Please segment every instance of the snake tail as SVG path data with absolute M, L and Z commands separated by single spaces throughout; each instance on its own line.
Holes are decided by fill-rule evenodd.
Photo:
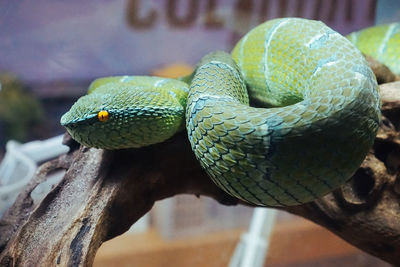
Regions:
M 361 52 L 374 58 L 389 67 L 392 72 L 400 76 L 400 62 L 399 58 L 400 52 L 400 23 L 392 23 L 390 24 L 380 25 L 364 29 L 360 31 L 351 34 L 346 37 L 361 51 Z

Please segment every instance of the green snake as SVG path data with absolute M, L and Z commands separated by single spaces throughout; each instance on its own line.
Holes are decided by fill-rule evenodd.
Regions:
M 351 34 L 346 37 L 359 49 L 359 50 L 365 54 L 370 56 L 389 67 L 392 72 L 396 74 L 400 74 L 400 23 L 390 23 L 392 24 L 387 24 L 368 28 Z
M 86 96 L 81 97 L 61 119 L 61 123 L 75 140 L 86 146 L 107 149 L 120 149 L 147 146 L 164 141 L 185 128 L 192 148 L 201 165 L 215 184 L 232 196 L 256 205 L 271 206 L 282 206 L 297 205 L 314 200 L 337 188 L 352 176 L 362 162 L 373 143 L 380 123 L 380 101 L 375 77 L 359 50 L 347 39 L 321 22 L 297 18 L 285 18 L 268 21 L 254 28 L 241 39 L 230 54 L 223 52 L 214 52 L 207 55 L 200 61 L 192 75 L 180 80 L 143 76 L 120 76 L 101 78 L 93 81 Z M 397 24 L 389 35 L 382 33 L 379 38 L 388 43 L 377 47 L 378 54 L 383 55 L 396 49 L 389 45 L 394 35 L 399 44 L 399 32 Z M 348 37 L 360 46 L 364 37 L 372 29 Z M 249 107 L 249 98 L 257 106 Z M 399 67 L 398 60 L 394 70 Z

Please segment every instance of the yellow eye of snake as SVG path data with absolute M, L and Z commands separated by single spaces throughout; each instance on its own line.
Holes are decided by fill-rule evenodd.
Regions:
M 107 111 L 103 110 L 98 113 L 98 117 L 99 121 L 104 122 L 106 122 L 109 118 L 109 113 Z

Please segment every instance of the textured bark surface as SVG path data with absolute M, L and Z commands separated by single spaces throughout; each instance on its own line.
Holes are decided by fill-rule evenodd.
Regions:
M 215 186 L 201 169 L 192 152 L 185 133 L 181 133 L 164 143 L 144 148 L 114 151 L 109 151 L 80 147 L 67 136 L 65 141 L 71 148 L 69 153 L 41 166 L 36 176 L 20 195 L 15 203 L 0 221 L 0 266 L 91 266 L 96 252 L 103 242 L 125 232 L 129 227 L 149 210 L 157 200 L 183 193 L 209 196 L 226 205 L 244 204 L 228 195 Z M 383 122 L 373 148 L 362 165 L 350 181 L 340 188 L 317 201 L 285 210 L 309 219 L 325 227 L 357 247 L 393 264 L 400 265 L 400 166 L 400 82 L 381 85 Z M 61 169 L 67 171 L 60 183 L 39 203 L 35 204 L 29 195 L 49 174 Z
M 400 81 L 400 76 L 396 75 L 392 72 L 390 70 L 387 66 L 374 59 L 375 58 L 365 55 L 364 55 L 369 65 L 373 71 L 379 84 L 388 83 L 398 81 Z

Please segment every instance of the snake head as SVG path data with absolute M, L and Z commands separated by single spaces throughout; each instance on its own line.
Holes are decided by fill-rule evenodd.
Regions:
M 117 149 L 146 146 L 164 141 L 183 128 L 184 120 L 184 111 L 185 107 L 182 103 L 181 99 L 176 99 L 177 94 L 170 92 L 170 89 L 156 88 L 148 86 L 148 82 L 139 81 L 139 85 L 130 83 L 113 82 L 102 85 L 91 93 L 80 98 L 71 108 L 68 112 L 63 115 L 60 122 L 67 130 L 74 140 L 86 146 L 107 149 Z M 181 86 L 188 87 L 182 82 L 176 81 Z M 160 79 L 162 78 L 149 77 L 144 79 Z

